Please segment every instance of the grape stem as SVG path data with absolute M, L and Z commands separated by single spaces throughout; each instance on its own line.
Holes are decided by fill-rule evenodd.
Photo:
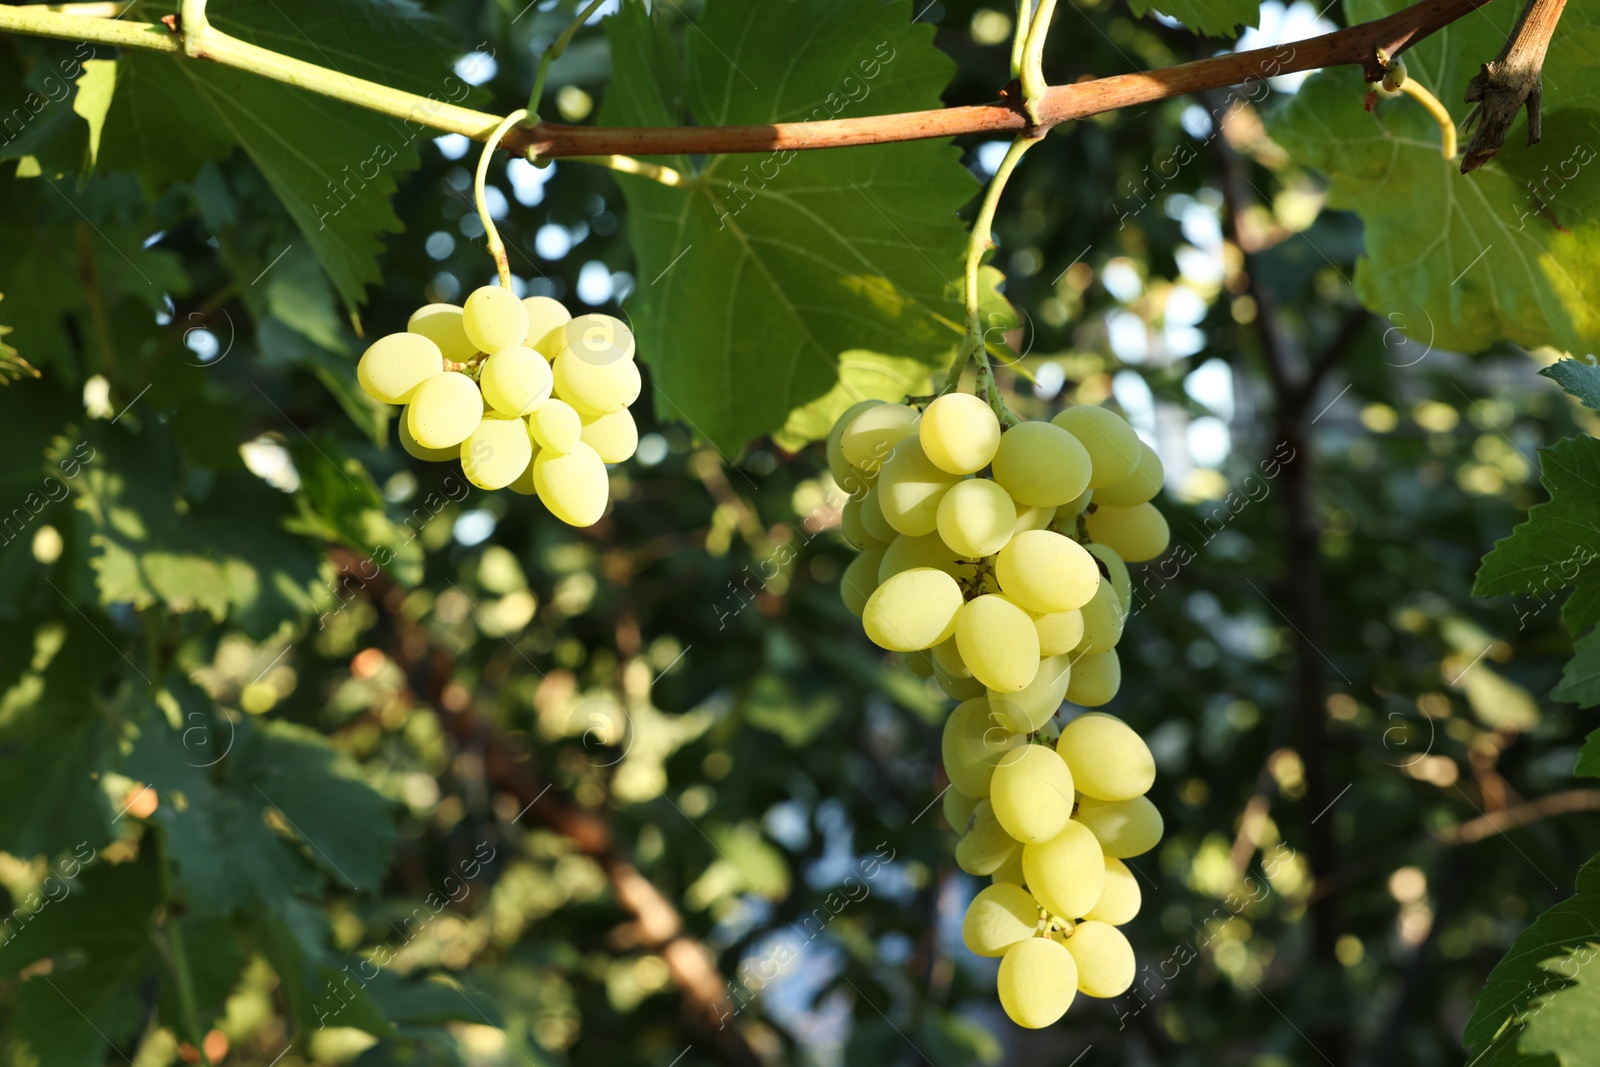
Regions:
M 1027 39 L 1024 28 L 1031 25 L 1033 10 L 1033 0 L 1018 0 L 1017 6 L 1016 31 L 1013 38 L 1011 57 L 1011 74 L 1014 79 L 1020 79 L 1022 72 L 1024 53 Z
M 549 70 L 554 61 L 560 58 L 577 32 L 603 4 L 606 0 L 592 0 L 569 24 L 550 47 L 541 55 L 534 82 L 525 112 L 527 116 L 537 121 L 539 117 L 539 110 Z
M 1039 105 L 1049 88 L 1042 71 L 1042 56 L 1056 0 L 1038 0 L 1038 5 L 1029 24 L 1025 41 L 1022 46 L 1021 67 L 1019 75 L 1023 98 L 1023 107 L 1031 126 L 1038 127 L 1041 121 Z M 1020 22 L 1017 31 L 1020 38 L 1023 31 Z
M 520 109 L 505 116 L 487 140 L 479 158 L 474 181 L 474 197 L 477 210 L 485 231 L 486 247 L 495 263 L 501 286 L 511 290 L 511 275 L 505 247 L 486 204 L 485 189 L 488 166 L 496 148 L 507 130 L 527 116 L 527 110 Z

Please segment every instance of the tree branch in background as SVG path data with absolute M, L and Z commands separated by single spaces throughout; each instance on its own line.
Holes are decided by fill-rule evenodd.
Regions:
M 1485 63 L 1466 89 L 1465 101 L 1478 104 L 1463 125 L 1472 135 L 1461 163 L 1461 173 L 1468 173 L 1492 159 L 1502 147 L 1519 112 L 1525 107 L 1528 115 L 1528 145 L 1538 144 L 1541 136 L 1542 67 L 1549 44 L 1567 0 L 1529 0 L 1501 52 L 1493 61 Z
M 1476 843 L 1490 837 L 1525 827 L 1550 816 L 1586 811 L 1600 810 L 1600 789 L 1574 789 L 1550 795 L 1471 820 L 1453 828 L 1437 832 L 1434 836 L 1442 844 L 1451 845 Z

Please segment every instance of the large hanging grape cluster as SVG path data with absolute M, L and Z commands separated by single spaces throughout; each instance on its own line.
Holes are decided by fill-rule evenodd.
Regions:
M 1047 422 L 1023 422 L 1005 429 L 988 403 L 972 394 L 950 392 L 925 407 L 869 401 L 849 409 L 829 434 L 827 454 L 833 477 L 851 496 L 843 511 L 844 536 L 861 551 L 843 575 L 842 596 L 871 639 L 959 702 L 943 728 L 944 816 L 960 835 L 955 856 L 964 872 L 993 879 L 974 899 L 963 922 L 964 941 L 978 955 L 1001 958 L 997 988 L 1003 1008 L 1018 1025 L 1037 1029 L 1059 1020 L 1076 994 L 1113 997 L 1130 987 L 1136 970 L 1132 948 L 1117 927 L 1135 917 L 1142 901 L 1138 881 L 1123 860 L 1153 849 L 1164 829 L 1158 811 L 1146 797 L 1156 772 L 1149 748 L 1129 726 L 1107 713 L 1085 712 L 1056 725 L 1063 700 L 1084 709 L 1107 704 L 1122 679 L 1116 651 L 1133 593 L 1127 563 L 1155 559 L 1169 544 L 1168 525 L 1152 502 L 1164 478 L 1159 458 L 1118 414 L 1102 407 L 1074 406 Z
M 469 294 L 464 307 L 431 303 L 412 314 L 405 332 L 385 336 L 368 348 L 357 367 L 362 390 L 378 401 L 405 406 L 398 421 L 400 442 L 410 455 L 428 461 L 459 461 L 469 482 L 486 491 L 507 488 L 525 495 L 537 495 L 558 519 L 575 526 L 592 526 L 603 514 L 610 493 L 606 464 L 624 462 L 635 453 L 639 436 L 629 409 L 642 391 L 633 335 L 621 321 L 599 313 L 573 317 L 560 302 L 542 295 L 519 300 L 508 288 L 485 286 Z

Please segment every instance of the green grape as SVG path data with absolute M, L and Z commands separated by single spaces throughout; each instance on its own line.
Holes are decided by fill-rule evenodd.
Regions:
M 1098 655 L 1109 651 L 1117 645 L 1123 633 L 1126 616 L 1118 597 L 1109 582 L 1101 583 L 1092 600 L 1082 608 L 1084 635 L 1082 642 L 1075 650 L 1080 656 Z
M 1052 914 L 1075 919 L 1087 913 L 1097 902 L 1102 892 L 1105 869 L 1103 847 L 1092 831 L 1077 819 L 1070 819 L 1055 836 L 1044 842 L 1026 844 L 1023 851 L 1023 862 L 1026 881 L 1035 898 Z
M 479 382 L 484 398 L 494 410 L 509 417 L 520 417 L 530 414 L 550 398 L 553 382 L 551 368 L 543 356 L 529 348 L 516 347 L 497 351 L 482 363 Z
M 1014 693 L 1003 693 L 986 690 L 992 708 L 1010 728 L 1022 734 L 1038 730 L 1054 716 L 1066 694 L 1071 679 L 1071 659 L 1064 654 L 1041 659 L 1034 680 L 1022 691 Z
M 592 526 L 604 513 L 609 498 L 609 482 L 605 466 L 593 449 L 580 441 L 565 455 L 544 448 L 535 456 L 533 476 L 538 495 L 554 516 L 569 525 L 583 527 Z
M 945 493 L 937 508 L 937 527 L 940 538 L 959 555 L 972 560 L 995 554 L 1009 542 L 1016 524 L 1016 506 L 1005 490 L 992 480 L 983 478 L 971 478 L 956 484 Z
M 1142 902 L 1142 893 L 1136 875 L 1119 859 L 1107 856 L 1105 862 L 1105 880 L 1101 895 L 1094 907 L 1083 917 L 1087 920 L 1101 921 L 1116 926 L 1132 920 L 1139 912 Z
M 944 770 L 954 788 L 971 797 L 987 797 L 995 767 L 1026 742 L 1026 738 L 1007 729 L 993 715 L 986 698 L 981 697 L 961 702 L 946 721 L 941 738 L 941 754 Z
M 846 501 L 841 512 L 841 530 L 847 542 L 858 549 L 883 548 L 884 544 L 867 532 L 863 520 L 864 495 L 860 497 L 853 497 Z
M 1164 478 L 1164 469 L 1158 454 L 1151 446 L 1140 441 L 1140 460 L 1134 473 L 1122 481 L 1095 491 L 1095 503 L 1113 507 L 1130 507 L 1150 501 L 1160 492 Z
M 1095 491 L 1091 489 L 1085 489 L 1083 493 L 1056 509 L 1055 518 L 1059 525 L 1070 528 L 1075 521 L 1088 507 L 1093 500 Z
M 1009 884 L 1019 886 L 1025 886 L 1025 877 L 1022 866 L 1022 850 L 1019 849 L 996 870 L 991 877 L 992 884 Z
M 1130 508 L 1117 508 L 1097 505 L 1087 516 L 1086 525 L 1090 538 L 1096 542 L 1106 544 L 1127 562 L 1143 562 L 1157 558 L 1165 552 L 1170 542 L 1170 531 L 1166 519 L 1153 504 L 1146 503 Z
M 1013 529 L 1013 535 L 1029 531 L 1046 529 L 1055 518 L 1058 508 L 1018 508 L 1016 523 Z
M 1143 739 L 1120 719 L 1104 713 L 1087 713 L 1064 725 L 1056 749 L 1072 770 L 1078 791 L 1097 800 L 1120 801 L 1144 795 L 1154 783 L 1156 772 L 1153 756 Z
M 950 785 L 944 792 L 942 800 L 942 811 L 947 823 L 958 835 L 964 833 L 970 822 L 973 813 L 980 798 L 971 797 Z
M 876 544 L 885 545 L 891 543 L 898 534 L 894 527 L 889 524 L 881 508 L 881 501 L 877 488 L 875 487 L 862 494 L 860 514 L 861 523 L 867 534 Z
M 1084 707 L 1098 707 L 1107 703 L 1119 692 L 1121 679 L 1120 664 L 1116 651 L 1112 650 L 1092 655 L 1081 655 L 1074 657 L 1072 675 L 1066 696 L 1066 700 Z
M 882 465 L 876 487 L 879 502 L 886 520 L 899 534 L 916 537 L 934 533 L 940 501 L 951 487 L 957 484 L 957 476 L 949 474 L 933 465 L 925 456 L 916 437 L 908 437 L 897 445 L 893 453 Z
M 934 658 L 935 666 L 953 678 L 966 679 L 974 676 L 961 657 L 957 642 L 952 638 L 937 645 L 931 650 Z
M 1034 936 L 1040 922 L 1038 904 L 1026 890 L 1017 885 L 1001 883 L 989 886 L 978 892 L 967 908 L 962 925 L 962 939 L 967 948 L 976 955 L 990 958 L 1003 956 L 1012 945 Z
M 466 335 L 463 324 L 463 309 L 454 305 L 438 303 L 424 306 L 412 314 L 407 325 L 407 332 L 421 335 L 433 341 L 440 349 L 443 359 L 460 363 L 469 362 L 477 353 L 477 349 Z
M 930 652 L 926 650 L 918 650 L 920 651 L 897 653 L 909 672 L 920 678 L 931 678 L 934 670 Z
M 373 399 L 390 404 L 405 404 L 411 401 L 420 387 L 428 380 L 443 373 L 443 357 L 438 346 L 430 338 L 414 333 L 398 333 L 385 336 L 368 347 L 358 363 L 357 372 L 359 386 Z
M 1027 422 L 1011 428 L 1004 433 L 993 461 L 993 477 L 1019 505 L 1031 507 L 1050 507 L 1065 504 L 1081 494 L 1088 485 L 1091 466 L 1088 452 L 1070 433 L 1046 422 Z
M 578 360 L 596 366 L 609 365 L 616 362 L 633 360 L 635 353 L 635 337 L 625 323 L 611 316 L 595 313 L 576 316 L 565 324 L 561 333 L 547 338 L 544 344 L 556 346 L 556 351 L 550 355 L 554 363 L 562 352 L 572 352 Z
M 642 379 L 637 365 L 633 360 L 619 358 L 607 363 L 592 363 L 578 356 L 569 349 L 562 352 L 554 362 L 554 386 L 556 394 L 581 412 L 590 415 L 603 415 L 626 409 L 638 399 L 642 388 Z
M 1101 583 L 1101 576 L 1093 557 L 1078 543 L 1058 533 L 1046 530 L 1032 530 L 1016 535 L 999 551 L 995 571 L 1001 589 L 1007 597 L 1024 609 L 1042 614 L 1073 610 L 1090 603 Z
M 463 327 L 466 335 L 479 352 L 493 352 L 522 345 L 527 338 L 529 325 L 527 311 L 522 303 L 511 290 L 495 286 L 484 286 L 475 290 L 468 296 L 463 309 Z
M 826 440 L 825 452 L 829 469 L 835 483 L 847 496 L 854 497 L 866 489 L 869 483 L 862 473 L 851 466 L 842 449 L 842 436 L 852 420 L 862 412 L 884 402 L 877 400 L 865 400 L 854 405 L 845 411 L 832 427 Z
M 402 410 L 396 421 L 398 437 L 403 448 L 408 454 L 418 459 L 431 462 L 446 462 L 459 458 L 459 446 L 434 449 L 423 446 L 416 441 L 410 432 L 409 407 Z
M 1009 1018 L 1019 1026 L 1030 1029 L 1040 1029 L 1052 1025 L 1066 1013 L 1077 992 L 1076 961 L 1061 943 L 1047 938 L 1033 937 L 1013 945 L 1002 958 L 997 979 L 997 991 L 1001 1004 Z
M 858 618 L 862 617 L 869 599 L 879 586 L 876 576 L 883 549 L 867 548 L 844 569 L 840 585 L 841 597 L 847 609 Z
M 534 296 L 523 298 L 522 303 L 529 320 L 529 328 L 521 344 L 525 347 L 538 351 L 549 361 L 559 352 L 559 342 L 555 347 L 555 351 L 546 351 L 541 346 L 548 337 L 554 340 L 553 334 L 572 320 L 572 316 L 566 307 L 556 300 L 546 296 Z
M 962 607 L 962 593 L 954 578 L 944 572 L 930 568 L 914 568 L 893 576 L 874 591 L 864 608 L 863 623 L 868 637 L 882 648 L 898 652 L 927 649 L 949 638 L 956 626 L 956 618 Z
M 985 401 L 971 394 L 950 393 L 936 399 L 924 409 L 919 428 L 920 442 L 930 461 L 938 468 L 953 475 L 972 474 L 991 464 L 1002 436 L 997 416 Z
M 897 536 L 888 546 L 881 563 L 878 577 L 881 582 L 894 574 L 915 567 L 932 567 L 946 572 L 959 579 L 960 573 L 957 568 L 962 564 L 935 532 L 921 537 Z
M 1018 850 L 1020 844 L 1007 834 L 998 822 L 988 799 L 981 799 L 975 808 L 970 826 L 957 842 L 955 853 L 958 867 L 967 873 L 976 876 L 990 875 Z
M 1162 817 L 1152 802 L 1145 795 L 1118 801 L 1101 801 L 1085 795 L 1080 797 L 1076 819 L 1088 827 L 1101 844 L 1105 855 L 1120 858 L 1135 857 L 1148 851 L 1160 841 L 1164 828 Z
M 532 457 L 526 468 L 507 487 L 514 493 L 525 496 L 537 496 L 537 488 L 534 477 L 536 463 L 540 448 L 530 439 L 530 447 L 532 451 Z
M 1382 88 L 1389 93 L 1399 92 L 1407 79 L 1407 68 L 1404 60 L 1400 58 L 1394 58 L 1385 69 L 1381 82 Z
M 533 459 L 533 446 L 525 424 L 520 418 L 488 413 L 458 449 L 463 471 L 469 482 L 481 489 L 494 490 L 505 488 L 527 470 Z
M 1041 657 L 1057 656 L 1075 650 L 1082 641 L 1085 629 L 1083 613 L 1080 609 L 1064 612 L 1056 612 L 1035 616 L 1034 621 L 1039 640 Z
M 1125 936 L 1113 925 L 1098 920 L 1088 920 L 1077 924 L 1063 943 L 1077 965 L 1078 991 L 1095 998 L 1112 998 L 1120 995 L 1131 987 L 1136 971 L 1136 962 L 1132 947 Z
M 908 406 L 896 404 L 878 404 L 867 408 L 855 417 L 841 435 L 841 450 L 848 463 L 870 475 L 875 475 L 901 441 L 917 431 L 918 412 Z
M 961 658 L 987 688 L 1004 693 L 1019 693 L 1035 678 L 1039 665 L 1038 635 L 1031 616 L 1004 597 L 990 594 L 981 596 L 967 603 L 960 610 L 955 631 Z
M 1141 441 L 1126 420 L 1107 408 L 1092 406 L 1077 406 L 1058 413 L 1050 422 L 1074 435 L 1089 454 L 1092 464 L 1089 486 L 1095 488 L 1116 484 L 1133 474 L 1141 457 Z
M 935 662 L 934 679 L 948 698 L 958 701 L 967 701 L 986 697 L 987 689 L 982 683 L 971 677 L 958 677 L 950 675 Z
M 1025 843 L 1041 843 L 1052 839 L 1059 834 L 1072 815 L 1074 803 L 1073 776 L 1064 760 L 1047 746 L 1030 744 L 1022 747 L 1018 753 L 1001 761 L 991 777 L 989 798 L 995 817 L 1010 836 Z
M 477 384 L 465 375 L 457 372 L 444 372 L 429 379 L 416 391 L 407 410 L 408 427 L 412 437 L 421 446 L 431 449 L 451 448 L 457 446 L 468 437 L 482 419 L 484 405 Z
M 1099 562 L 1102 575 L 1109 579 L 1111 585 L 1124 608 L 1125 613 L 1131 609 L 1132 601 L 1132 581 L 1127 565 L 1117 553 L 1106 545 L 1098 543 L 1091 543 L 1085 547 Z
M 584 418 L 580 439 L 594 448 L 606 464 L 623 463 L 636 453 L 639 437 L 636 424 L 630 412 L 623 410 L 605 415 Z
M 545 402 L 527 416 L 526 422 L 532 438 L 542 449 L 557 455 L 564 455 L 571 452 L 580 441 L 583 427 L 580 414 L 562 400 L 552 398 Z

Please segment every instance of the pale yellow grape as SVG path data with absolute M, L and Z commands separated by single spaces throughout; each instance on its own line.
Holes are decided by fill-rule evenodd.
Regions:
M 572 320 L 572 316 L 566 307 L 555 299 L 545 296 L 524 297 L 522 303 L 529 321 L 529 328 L 521 345 L 538 351 L 549 360 L 556 352 L 545 352 L 540 344 L 555 331 Z
M 1018 508 L 1016 523 L 1013 531 L 1013 535 L 1028 531 L 1046 529 L 1055 518 L 1058 508 Z
M 563 455 L 543 448 L 534 459 L 534 481 L 539 496 L 551 513 L 567 524 L 579 527 L 592 526 L 603 514 L 609 497 L 609 482 L 605 466 L 593 449 L 580 441 L 573 446 L 571 451 Z
M 976 677 L 989 689 L 1005 693 L 1021 692 L 1034 679 L 1039 665 L 1038 635 L 1032 619 L 1027 613 L 1003 597 L 991 594 L 978 597 L 962 606 L 956 622 L 955 634 L 961 657 Z
M 468 296 L 463 309 L 463 328 L 468 338 L 478 351 L 493 352 L 521 345 L 527 337 L 529 325 L 527 311 L 522 303 L 511 290 L 495 286 L 484 286 L 475 290 Z
M 1130 507 L 1150 501 L 1160 492 L 1164 479 L 1164 469 L 1158 454 L 1151 446 L 1141 441 L 1139 462 L 1135 472 L 1122 481 L 1095 491 L 1095 503 L 1115 507 Z
M 893 576 L 874 591 L 864 609 L 863 622 L 867 636 L 882 648 L 899 652 L 927 649 L 949 638 L 956 626 L 956 617 L 964 601 L 959 586 L 949 574 L 932 568 L 914 568 Z
M 982 683 L 971 677 L 958 677 L 947 674 L 936 662 L 934 677 L 940 688 L 951 700 L 965 701 L 986 697 L 987 689 Z
M 1137 916 L 1142 903 L 1142 892 L 1136 876 L 1121 860 L 1113 857 L 1105 857 L 1105 880 L 1100 899 L 1083 918 L 1118 925 L 1122 925 Z
M 1041 656 L 1046 657 L 1058 656 L 1076 649 L 1082 641 L 1085 628 L 1083 614 L 1079 608 L 1071 611 L 1050 613 L 1036 616 L 1034 620 L 1039 639 Z
M 958 835 L 964 833 L 980 798 L 970 797 L 954 787 L 948 787 L 944 792 L 942 800 L 942 812 L 947 823 Z
M 941 756 L 944 770 L 954 788 L 972 797 L 985 797 L 988 793 L 995 766 L 1014 755 L 1017 749 L 1026 743 L 1026 739 L 999 724 L 992 714 L 987 699 L 981 697 L 961 702 L 946 721 L 941 738 Z
M 1011 539 L 1016 522 L 1016 506 L 1004 489 L 990 479 L 972 478 L 955 484 L 943 496 L 937 507 L 937 528 L 939 537 L 960 556 L 970 559 L 977 559 L 995 554 Z
M 961 657 L 957 643 L 953 637 L 934 647 L 931 651 L 934 658 L 935 665 L 954 678 L 973 678 L 972 672 Z
M 1091 464 L 1087 451 L 1070 433 L 1046 422 L 1027 422 L 1008 429 L 1003 435 L 992 465 L 993 477 L 1020 506 L 1047 507 L 1066 504 L 1082 493 L 1088 485 Z
M 858 618 L 862 617 L 869 599 L 879 586 L 876 576 L 882 553 L 881 549 L 868 548 L 850 562 L 842 573 L 840 585 L 841 599 L 848 610 Z
M 1099 562 L 1102 576 L 1108 578 L 1126 612 L 1132 608 L 1132 582 L 1129 570 L 1121 556 L 1104 544 L 1092 543 L 1085 547 Z
M 896 404 L 879 404 L 868 408 L 855 417 L 841 435 L 841 449 L 846 460 L 855 467 L 865 472 L 876 473 L 902 440 L 917 432 L 918 413 L 908 406 Z
M 902 653 L 898 654 L 910 673 L 920 678 L 931 678 L 933 674 L 933 665 L 930 652 L 926 650 Z
M 1022 851 L 1019 849 L 1000 866 L 991 876 L 992 884 L 1010 884 L 1020 886 L 1025 886 L 1025 877 L 1022 866 Z
M 943 542 L 937 534 L 933 533 L 921 537 L 897 536 L 888 546 L 880 566 L 879 581 L 885 580 L 893 574 L 915 567 L 934 567 L 959 578 L 962 574 L 957 568 L 962 565 L 956 556 Z
M 433 376 L 417 390 L 407 408 L 408 427 L 413 438 L 419 445 L 431 449 L 451 448 L 458 445 L 468 437 L 482 419 L 483 401 L 476 383 L 462 373 L 446 372 Z
M 1007 834 L 996 819 L 990 801 L 983 798 L 976 807 L 969 827 L 957 842 L 955 853 L 958 866 L 967 873 L 976 876 L 990 875 L 1020 848 L 1020 843 Z
M 438 346 L 427 337 L 410 332 L 386 335 L 368 347 L 358 363 L 357 372 L 359 385 L 372 398 L 389 404 L 405 404 L 411 401 L 422 384 L 443 372 L 443 357 Z
M 1001 438 L 1001 429 L 997 416 L 985 401 L 970 393 L 949 393 L 934 400 L 923 412 L 919 428 L 920 442 L 929 460 L 938 468 L 953 475 L 972 474 L 987 466 L 993 459 Z
M 1118 996 L 1130 988 L 1135 977 L 1136 963 L 1132 947 L 1123 933 L 1107 922 L 1091 920 L 1078 923 L 1063 943 L 1077 965 L 1079 991 L 1090 997 L 1109 998 Z
M 583 427 L 580 414 L 562 400 L 551 398 L 527 416 L 526 422 L 532 438 L 542 449 L 557 455 L 570 453 L 580 441 Z
M 1020 733 L 1036 731 L 1049 722 L 1059 708 L 1070 684 L 1071 670 L 1071 658 L 1065 654 L 1041 658 L 1035 677 L 1024 690 L 1014 693 L 1004 693 L 988 690 L 987 694 L 993 709 L 1012 729 Z
M 410 430 L 409 409 L 403 409 L 396 421 L 398 438 L 404 450 L 410 455 L 418 459 L 431 462 L 442 462 L 456 460 L 459 456 L 459 446 L 439 449 L 426 448 L 418 443 L 412 435 Z
M 1154 783 L 1156 772 L 1154 759 L 1144 740 L 1122 720 L 1104 713 L 1088 713 L 1064 725 L 1056 747 L 1073 772 L 1078 791 L 1099 800 L 1110 801 L 1126 800 L 1145 794 Z
M 623 410 L 613 413 L 584 419 L 580 439 L 594 448 L 606 464 L 623 463 L 636 453 L 639 438 L 637 426 L 630 412 Z
M 479 352 L 464 332 L 462 308 L 451 304 L 436 303 L 427 305 L 412 313 L 407 325 L 407 332 L 424 336 L 436 343 L 445 360 L 464 363 L 472 359 Z
M 868 483 L 864 475 L 850 464 L 842 449 L 842 437 L 851 422 L 859 413 L 884 402 L 877 400 L 865 400 L 854 405 L 845 411 L 832 427 L 826 440 L 825 452 L 830 472 L 836 485 L 846 494 L 853 497 L 865 489 Z
M 458 448 L 463 471 L 469 482 L 481 489 L 494 490 L 505 488 L 527 469 L 533 457 L 533 446 L 522 419 L 490 413 L 485 415 L 473 432 Z
M 1075 704 L 1086 707 L 1097 707 L 1108 703 L 1119 692 L 1121 679 L 1120 662 L 1116 652 L 1112 650 L 1099 654 L 1074 656 L 1071 681 L 1065 699 Z
M 841 514 L 841 530 L 847 542 L 859 549 L 866 549 L 870 547 L 882 548 L 884 545 L 868 533 L 862 519 L 864 497 L 853 497 L 844 504 Z
M 1090 829 L 1075 818 L 1069 820 L 1055 836 L 1044 842 L 1027 844 L 1023 851 L 1024 872 L 1030 891 L 1051 914 L 1077 919 L 1087 913 L 1100 898 L 1105 875 L 1104 852 L 1100 842 Z
M 1084 627 L 1084 639 L 1075 651 L 1080 655 L 1096 655 L 1110 651 L 1120 641 L 1124 628 L 1126 615 L 1118 597 L 1110 583 L 1102 583 L 1091 601 L 1081 609 Z
M 1086 489 L 1082 494 L 1056 509 L 1055 519 L 1062 528 L 1071 529 L 1076 520 L 1088 507 L 1094 496 L 1094 490 Z
M 1050 422 L 1074 435 L 1089 453 L 1093 467 L 1089 482 L 1091 489 L 1117 484 L 1134 473 L 1141 457 L 1141 441 L 1127 421 L 1107 408 L 1091 406 L 1078 406 L 1061 411 Z
M 1050 530 L 1031 530 L 1016 535 L 999 551 L 995 571 L 1000 587 L 1007 597 L 1026 610 L 1044 614 L 1080 608 L 1091 601 L 1101 583 L 1101 575 L 1093 557 L 1076 541 Z
M 968 906 L 962 924 L 962 939 L 968 950 L 982 957 L 1000 957 L 1013 945 L 1034 935 L 1039 925 L 1040 917 L 1037 903 L 1025 889 L 1013 884 L 996 884 L 979 891 Z
M 900 534 L 914 537 L 934 533 L 941 499 L 958 482 L 958 476 L 947 473 L 932 464 L 924 454 L 916 437 L 907 437 L 897 445 L 892 456 L 881 466 L 876 487 L 880 506 L 887 522 Z
M 1072 815 L 1074 801 L 1073 776 L 1066 763 L 1055 751 L 1044 745 L 1025 745 L 1015 756 L 1001 761 L 991 777 L 989 799 L 996 819 L 1010 836 L 1025 843 L 1038 843 L 1050 840 L 1060 833 Z
M 1107 545 L 1128 562 L 1144 562 L 1157 558 L 1165 552 L 1170 542 L 1170 530 L 1166 519 L 1153 504 L 1146 503 L 1130 508 L 1118 508 L 1098 506 L 1088 514 L 1086 522 L 1088 534 L 1093 541 Z
M 1039 1029 L 1053 1025 L 1067 1012 L 1077 992 L 1076 962 L 1064 946 L 1053 939 L 1033 937 L 1013 945 L 1002 958 L 997 978 L 997 991 L 1001 1004 L 1009 1018 L 1020 1027 Z
M 1149 851 L 1160 841 L 1164 828 L 1162 817 L 1152 802 L 1145 795 L 1119 801 L 1102 801 L 1081 795 L 1076 819 L 1086 825 L 1100 842 L 1105 855 L 1120 858 L 1134 857 Z
M 877 543 L 886 545 L 894 540 L 898 533 L 888 522 L 882 510 L 878 490 L 874 487 L 861 496 L 860 516 L 862 525 L 868 535 Z
M 554 362 L 554 384 L 556 394 L 583 413 L 591 415 L 609 414 L 630 407 L 638 398 L 642 388 L 642 380 L 637 364 L 632 360 L 618 359 L 608 363 L 589 363 L 565 349 Z
M 543 343 L 547 346 L 556 346 L 556 352 L 551 354 L 553 362 L 559 352 L 573 352 L 581 361 L 594 365 L 608 365 L 615 362 L 632 360 L 635 355 L 635 337 L 626 324 L 611 316 L 595 313 L 573 317 L 563 328 L 561 333 L 546 338 Z
M 526 347 L 512 347 L 495 352 L 483 362 L 479 382 L 484 398 L 495 411 L 511 417 L 521 417 L 531 413 L 550 398 L 553 385 L 552 370 L 542 355 Z
M 506 487 L 514 493 L 525 496 L 537 496 L 537 488 L 534 477 L 536 463 L 539 450 L 537 445 L 529 440 L 533 451 L 533 458 L 521 474 Z

